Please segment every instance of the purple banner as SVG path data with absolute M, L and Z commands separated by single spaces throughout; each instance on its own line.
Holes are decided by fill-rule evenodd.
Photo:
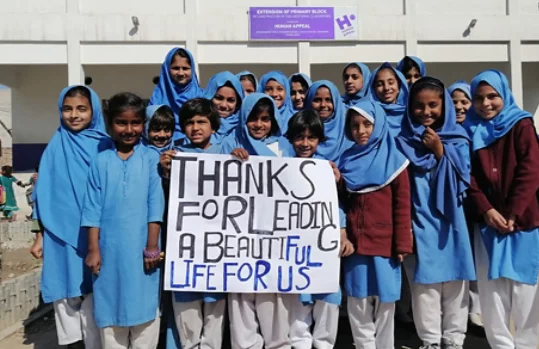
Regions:
M 356 11 L 351 8 L 317 7 L 252 7 L 249 9 L 250 21 L 250 40 L 292 40 L 299 41 L 322 40 L 352 40 L 357 39 Z

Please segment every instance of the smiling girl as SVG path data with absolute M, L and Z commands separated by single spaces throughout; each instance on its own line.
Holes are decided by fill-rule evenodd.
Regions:
M 308 89 L 312 83 L 311 79 L 305 74 L 301 73 L 297 73 L 292 75 L 289 79 L 290 83 L 291 96 L 292 104 L 293 102 L 294 111 L 298 111 L 303 109 L 304 105 L 305 97 Z
M 235 75 L 240 81 L 243 87 L 244 92 L 245 96 L 246 96 L 257 91 L 258 84 L 258 80 L 254 74 L 250 72 L 245 70 Z
M 403 74 L 407 82 L 409 87 L 416 81 L 422 77 L 426 76 L 427 73 L 425 65 L 421 59 L 415 56 L 405 56 L 397 65 L 397 69 Z
M 472 104 L 471 99 L 470 85 L 463 81 L 458 81 L 451 85 L 448 89 L 451 95 L 454 105 L 456 111 L 457 123 L 463 124 L 466 119 L 466 114 L 470 108 Z
M 279 115 L 278 121 L 283 132 L 286 132 L 287 125 L 289 120 L 294 113 L 292 102 L 290 95 L 290 84 L 284 73 L 277 71 L 270 71 L 262 76 L 258 88 L 258 92 L 265 93 L 273 98 L 278 109 Z
M 347 106 L 351 106 L 368 95 L 371 73 L 368 67 L 364 63 L 358 62 L 350 63 L 344 68 L 342 75 L 342 79 L 345 91 L 342 97 L 344 102 Z

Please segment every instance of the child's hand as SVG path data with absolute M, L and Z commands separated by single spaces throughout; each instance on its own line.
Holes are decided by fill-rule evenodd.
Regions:
M 339 257 L 346 257 L 351 255 L 354 251 L 354 247 L 353 245 L 347 237 L 343 238 L 345 239 L 341 238 L 341 248 L 340 252 Z
M 91 273 L 98 275 L 100 270 L 101 264 L 101 258 L 99 249 L 95 249 L 97 250 L 90 250 L 86 258 L 85 263 L 88 268 L 93 272 Z
M 171 163 L 173 158 L 176 154 L 176 151 L 172 150 L 168 150 L 164 152 L 163 152 L 160 157 L 160 164 L 162 168 L 164 177 L 167 178 L 169 177 L 171 168 Z
M 43 258 L 43 236 L 41 232 L 37 232 L 36 235 L 34 243 L 30 250 L 31 255 L 35 258 L 39 259 Z
M 238 158 L 243 161 L 244 161 L 248 160 L 249 154 L 245 149 L 239 148 L 235 148 L 230 154 Z
M 440 138 L 436 132 L 432 129 L 430 127 L 426 127 L 422 139 L 423 144 L 434 153 L 437 159 L 440 159 L 443 155 L 443 145 Z
M 498 211 L 493 208 L 489 210 L 483 215 L 486 224 L 491 227 L 495 229 L 500 233 L 503 234 L 507 232 L 509 232 L 509 228 L 508 223 L 505 219 Z M 513 229 L 514 219 L 511 223 L 511 229 Z
M 400 263 L 403 263 L 404 260 L 408 254 L 406 253 L 400 253 L 397 255 L 397 259 L 398 259 Z
M 330 161 L 330 164 L 333 170 L 334 176 L 337 183 L 340 181 L 341 175 L 341 174 L 337 166 L 334 162 Z
M 144 269 L 148 271 L 156 268 L 162 260 L 162 254 L 158 246 L 154 246 L 150 247 L 146 246 L 145 251 L 147 253 L 155 253 L 156 257 L 154 258 L 144 257 Z

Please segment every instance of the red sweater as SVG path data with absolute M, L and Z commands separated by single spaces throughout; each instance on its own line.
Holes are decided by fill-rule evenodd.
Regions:
M 476 214 L 480 216 L 493 207 L 507 219 L 513 214 L 516 216 L 515 225 L 515 230 L 528 230 L 539 226 L 539 205 L 537 196 L 539 187 L 539 148 L 536 131 L 531 118 L 527 118 L 520 121 L 504 136 L 485 148 L 479 150 L 474 154 L 472 164 L 472 181 L 468 193 L 476 208 Z
M 346 213 L 347 231 L 347 236 L 354 246 L 356 251 L 359 255 L 390 257 L 400 253 L 413 253 L 413 239 L 411 229 L 411 207 L 410 186 L 408 173 L 405 169 L 390 184 L 377 191 L 363 194 L 351 193 L 347 191 L 342 180 L 339 184 L 340 195 Z

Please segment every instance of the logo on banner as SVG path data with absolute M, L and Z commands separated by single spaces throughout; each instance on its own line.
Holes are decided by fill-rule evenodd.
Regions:
M 355 33 L 356 29 L 355 30 L 355 25 L 356 15 L 352 14 L 348 15 L 345 15 L 341 17 L 336 18 L 335 21 L 339 28 L 343 36 L 346 36 Z

